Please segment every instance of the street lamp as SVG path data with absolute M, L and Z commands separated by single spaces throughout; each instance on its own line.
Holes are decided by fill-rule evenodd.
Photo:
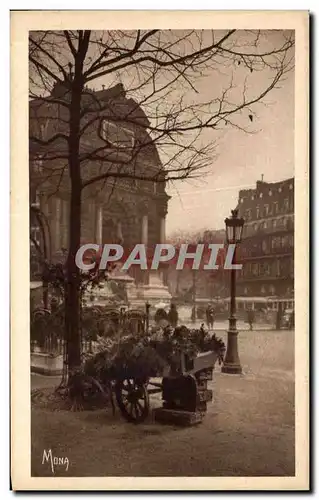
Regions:
M 238 352 L 238 332 L 236 324 L 236 269 L 231 269 L 230 294 L 230 305 L 229 328 L 227 334 L 227 348 L 224 363 L 222 367 L 222 372 L 232 374 L 242 374 L 242 369 L 240 362 Z M 231 217 L 225 219 L 226 229 L 226 238 L 228 244 L 237 244 L 241 242 L 242 234 L 244 223 L 244 219 L 238 217 L 238 210 L 231 210 Z M 236 245 L 235 248 L 233 259 L 234 264 L 236 261 Z
M 150 311 L 151 304 L 147 301 L 145 305 L 146 313 L 145 321 L 146 331 L 148 334 L 149 327 Z
M 193 288 L 192 301 L 193 303 L 192 308 L 191 319 L 192 323 L 195 323 L 196 321 L 196 271 L 194 268 L 192 271 Z

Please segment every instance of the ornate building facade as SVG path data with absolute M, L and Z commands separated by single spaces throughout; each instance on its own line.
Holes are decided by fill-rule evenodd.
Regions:
M 272 183 L 257 181 L 255 189 L 243 190 L 239 191 L 238 207 L 239 215 L 245 219 L 245 223 L 243 231 L 243 240 L 239 248 L 240 257 L 243 268 L 238 277 L 237 295 L 243 297 L 258 297 L 287 299 L 287 304 L 291 305 L 294 292 L 294 179 L 291 178 L 280 182 Z
M 81 243 L 121 243 L 125 249 L 131 248 L 137 243 L 143 243 L 149 246 L 165 241 L 165 221 L 169 197 L 165 190 L 165 182 L 153 182 L 134 178 L 156 175 L 160 178 L 162 167 L 158 152 L 147 131 L 149 122 L 143 111 L 133 99 L 127 98 L 123 87 L 120 83 L 114 87 L 97 91 L 87 90 L 83 98 L 83 107 L 85 119 L 82 125 L 83 132 L 80 139 L 81 175 L 85 187 L 82 192 L 81 221 Z M 68 124 L 68 118 L 63 103 L 68 101 L 68 90 L 61 85 L 54 88 L 50 98 L 30 101 L 30 203 L 34 210 L 39 209 L 45 222 L 45 236 L 48 259 L 53 262 L 65 255 L 68 248 L 69 228 L 69 201 L 70 197 L 66 141 L 59 140 Z M 31 280 L 38 279 L 41 272 L 35 250 L 38 243 L 43 249 L 43 231 L 31 209 L 30 224 L 31 258 Z M 132 268 L 130 272 L 136 284 L 149 287 L 152 279 L 149 273 Z M 111 175 L 102 176 L 115 166 L 128 176 L 117 180 Z M 101 175 L 101 180 L 90 184 L 90 179 Z M 103 149 L 103 159 L 99 153 Z M 131 157 L 133 162 L 126 160 Z

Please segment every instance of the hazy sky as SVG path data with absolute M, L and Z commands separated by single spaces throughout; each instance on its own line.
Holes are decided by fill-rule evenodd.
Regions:
M 201 181 L 195 180 L 191 181 L 177 182 L 167 190 L 172 197 L 169 203 L 167 219 L 167 234 L 180 229 L 220 228 L 224 227 L 224 219 L 237 204 L 238 194 L 239 189 L 253 187 L 264 173 L 264 180 L 268 182 L 276 181 L 294 176 L 294 72 L 290 72 L 281 84 L 281 88 L 275 90 L 267 97 L 267 105 L 258 105 L 257 112 L 258 117 L 253 121 L 258 132 L 251 135 L 235 129 L 230 129 L 224 133 L 218 142 L 218 156 L 211 168 L 211 174 Z M 203 92 L 209 92 L 209 81 Z M 212 132 L 208 132 L 212 135 L 212 140 L 216 139 Z

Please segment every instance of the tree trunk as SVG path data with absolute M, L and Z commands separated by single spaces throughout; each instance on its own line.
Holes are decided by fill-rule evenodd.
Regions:
M 80 288 L 80 272 L 76 265 L 75 260 L 76 253 L 80 245 L 81 231 L 81 190 L 73 187 L 71 195 L 70 212 L 70 244 L 67 265 L 67 285 L 65 301 L 65 318 L 67 346 L 67 360 L 69 372 L 72 372 L 81 366 L 81 361 L 80 308 L 81 305 Z
M 69 169 L 71 185 L 70 215 L 69 224 L 69 251 L 67 261 L 67 281 L 65 303 L 65 320 L 67 347 L 67 362 L 70 376 L 81 367 L 81 334 L 80 315 L 81 299 L 80 290 L 81 280 L 80 271 L 75 262 L 75 258 L 81 242 L 81 179 L 79 155 L 80 137 L 80 117 L 81 107 L 82 79 L 80 75 L 75 74 L 74 80 L 72 84 L 70 112 L 69 149 Z
M 70 72 L 70 77 L 69 81 L 70 87 L 69 128 L 68 162 L 71 190 L 69 227 L 69 251 L 67 261 L 67 279 L 65 299 L 65 320 L 67 351 L 67 363 L 69 375 L 68 382 L 70 386 L 76 378 L 76 373 L 81 366 L 81 304 L 81 280 L 80 269 L 76 266 L 75 258 L 81 242 L 81 204 L 82 186 L 80 157 L 81 117 L 81 101 L 84 85 L 83 66 L 88 48 L 90 36 L 90 31 L 80 31 L 78 47 L 74 55 L 74 77 Z

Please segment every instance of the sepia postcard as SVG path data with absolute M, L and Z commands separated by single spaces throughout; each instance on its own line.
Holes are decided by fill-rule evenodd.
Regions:
M 11 477 L 13 490 L 102 490 L 106 491 L 309 490 L 309 315 L 308 311 L 309 131 L 309 13 L 305 11 L 11 11 Z

